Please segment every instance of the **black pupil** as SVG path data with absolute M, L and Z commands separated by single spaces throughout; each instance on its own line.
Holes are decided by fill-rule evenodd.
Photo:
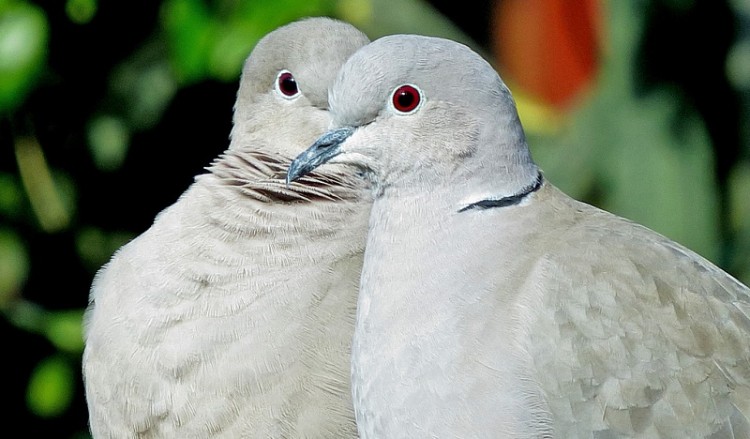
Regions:
M 291 73 L 286 72 L 279 76 L 279 88 L 282 93 L 287 96 L 291 96 L 295 95 L 298 91 L 297 85 L 295 80 Z
M 411 108 L 414 103 L 416 98 L 412 90 L 400 90 L 396 98 L 397 104 L 398 109 L 407 109 Z

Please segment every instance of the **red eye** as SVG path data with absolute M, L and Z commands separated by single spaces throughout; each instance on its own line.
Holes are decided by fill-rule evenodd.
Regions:
M 421 93 L 417 88 L 411 85 L 404 85 L 397 88 L 393 93 L 392 102 L 394 108 L 398 111 L 404 113 L 408 113 L 416 109 L 419 105 L 421 101 Z
M 299 89 L 293 75 L 287 71 L 282 71 L 277 78 L 277 88 L 284 96 L 289 97 L 294 97 L 299 93 Z

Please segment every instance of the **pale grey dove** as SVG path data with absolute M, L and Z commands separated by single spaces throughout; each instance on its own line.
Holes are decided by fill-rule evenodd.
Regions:
M 324 17 L 298 21 L 273 31 L 259 42 L 245 63 L 238 93 L 229 149 L 171 206 L 158 215 L 152 227 L 118 251 L 94 279 L 85 331 L 84 373 L 91 428 L 95 438 L 233 438 L 356 437 L 349 381 L 351 339 L 370 197 L 344 168 L 326 170 L 288 188 L 284 180 L 287 163 L 328 128 L 327 91 L 344 59 L 368 41 L 364 34 L 347 24 Z
M 545 180 L 532 160 L 511 94 L 492 67 L 469 48 L 448 40 L 414 36 L 390 36 L 375 41 L 352 56 L 343 67 L 329 95 L 334 128 L 294 161 L 287 174 L 290 182 L 325 162 L 353 165 L 369 177 L 375 187 L 360 290 L 352 358 L 352 385 L 359 432 L 362 438 L 627 438 L 750 438 L 750 294 L 748 288 L 695 253 L 642 226 L 569 198 Z

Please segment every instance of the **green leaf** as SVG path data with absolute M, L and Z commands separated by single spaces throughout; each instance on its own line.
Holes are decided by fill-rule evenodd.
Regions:
M 0 111 L 11 109 L 19 105 L 34 86 L 45 63 L 48 37 L 48 25 L 45 14 L 41 9 L 26 3 L 9 2 L 0 5 Z
M 75 374 L 70 363 L 61 356 L 57 355 L 42 360 L 33 371 L 27 390 L 27 405 L 32 412 L 41 417 L 47 418 L 59 416 L 69 407 L 73 398 L 75 385 Z
M 68 0 L 65 7 L 67 15 L 72 22 L 79 24 L 85 24 L 91 21 L 95 14 L 98 7 L 97 0 Z
M 75 198 L 75 187 L 71 179 L 63 172 L 50 169 L 43 150 L 37 139 L 33 137 L 18 137 L 15 143 L 16 160 L 21 180 L 25 189 L 28 200 L 42 228 L 49 233 L 57 232 L 68 227 L 76 207 Z
M 15 175 L 4 173 L 0 173 L 0 213 L 8 217 L 13 218 L 18 217 L 22 209 L 23 195 L 20 183 Z
M 162 47 L 157 44 L 148 44 L 119 65 L 115 70 L 110 80 L 110 86 L 115 97 L 124 103 L 121 115 L 127 125 L 121 134 L 129 139 L 130 133 L 145 130 L 151 128 L 161 120 L 162 115 L 177 90 L 178 85 L 174 70 L 168 61 Z M 110 125 L 109 129 L 121 129 Z M 110 157 L 116 161 L 116 157 Z
M 111 116 L 98 116 L 91 121 L 87 129 L 89 147 L 95 163 L 100 170 L 107 171 L 115 170 L 121 166 L 127 154 L 130 138 L 130 133 L 125 123 L 122 119 Z
M 83 320 L 83 310 L 68 310 L 66 311 L 55 311 L 49 313 L 46 330 L 46 336 L 59 350 L 76 354 L 80 354 L 84 349 L 82 324 Z
M 744 160 L 735 165 L 729 179 L 729 198 L 732 230 L 735 239 L 733 253 L 730 258 L 731 264 L 729 268 L 732 273 L 737 275 L 741 281 L 750 285 L 750 195 L 750 160 Z
M 27 278 L 29 270 L 29 256 L 23 243 L 14 231 L 9 229 L 0 229 L 0 307 L 4 307 L 19 294 L 21 289 Z
M 201 0 L 167 0 L 161 8 L 162 26 L 165 32 L 170 51 L 172 64 L 180 81 L 188 84 L 205 78 L 207 68 L 206 60 L 216 34 L 216 24 L 213 20 L 209 10 Z
M 750 36 L 747 39 L 737 42 L 731 47 L 727 57 L 726 69 L 727 71 L 727 77 L 734 86 L 739 90 L 750 91 Z

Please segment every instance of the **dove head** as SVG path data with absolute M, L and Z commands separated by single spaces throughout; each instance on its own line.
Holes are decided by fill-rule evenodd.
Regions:
M 245 62 L 235 105 L 230 149 L 266 149 L 292 158 L 305 148 L 330 126 L 327 95 L 328 89 L 345 60 L 359 48 L 370 41 L 365 35 L 350 24 L 324 17 L 315 17 L 292 22 L 273 31 L 259 41 Z
M 493 68 L 481 56 L 462 44 L 445 39 L 412 35 L 393 35 L 376 40 L 358 51 L 344 64 L 329 94 L 333 128 L 294 161 L 288 172 L 288 182 L 325 163 L 346 163 L 361 168 L 381 191 L 390 188 L 424 190 L 425 185 L 435 188 L 440 186 L 451 187 L 465 201 L 511 194 L 535 181 L 539 172 L 531 157 L 511 93 Z

